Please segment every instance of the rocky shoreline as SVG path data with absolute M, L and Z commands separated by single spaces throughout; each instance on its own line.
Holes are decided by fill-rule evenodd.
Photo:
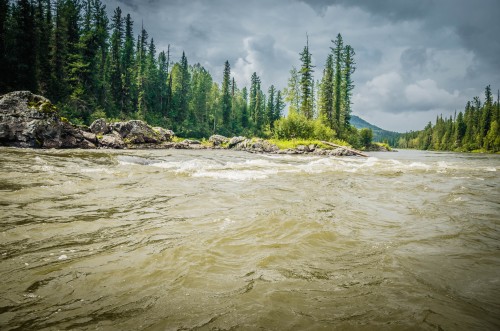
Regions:
M 69 149 L 73 148 L 90 149 L 102 148 L 121 149 L 225 149 L 255 153 L 282 154 L 307 154 L 337 156 L 352 156 L 360 154 L 348 148 L 340 147 L 330 149 L 320 148 L 315 145 L 300 145 L 292 149 L 281 149 L 264 139 L 248 138 L 239 136 L 230 138 L 218 135 L 214 135 L 209 138 L 208 143 L 195 140 L 186 139 L 182 141 L 173 141 L 175 136 L 174 131 L 158 127 L 152 127 L 140 120 L 132 120 L 124 122 L 108 123 L 103 119 L 99 119 L 93 122 L 90 127 L 73 125 L 66 119 L 60 116 L 55 106 L 45 97 L 33 94 L 28 91 L 17 91 L 0 96 L 0 146 L 7 146 L 25 148 L 54 148 Z

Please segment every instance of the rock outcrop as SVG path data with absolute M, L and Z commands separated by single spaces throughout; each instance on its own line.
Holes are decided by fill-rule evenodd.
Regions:
M 136 147 L 150 145 L 157 145 L 164 148 L 169 147 L 160 145 L 171 141 L 174 135 L 173 131 L 158 127 L 152 128 L 143 121 L 135 120 L 124 122 L 108 123 L 103 119 L 97 119 L 88 128 L 74 126 L 67 120 L 59 115 L 57 109 L 49 100 L 42 96 L 36 95 L 28 91 L 19 91 L 6 94 L 0 97 L 0 145 L 6 146 L 40 148 L 116 148 Z
M 6 94 L 0 97 L 0 145 L 7 146 L 37 148 L 96 148 L 95 141 L 91 135 L 84 135 L 82 131 L 74 126 L 65 119 L 60 117 L 56 107 L 47 99 L 41 96 L 33 94 L 28 91 L 19 91 Z

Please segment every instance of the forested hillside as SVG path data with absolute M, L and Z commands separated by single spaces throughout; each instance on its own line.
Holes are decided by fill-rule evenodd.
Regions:
M 327 59 L 321 82 L 314 81 L 314 67 L 308 41 L 300 54 L 301 68 L 292 70 L 288 86 L 282 91 L 273 85 L 264 88 L 256 71 L 251 75 L 251 87 L 240 87 L 232 75 L 229 61 L 225 63 L 222 81 L 219 85 L 202 65 L 189 63 L 187 55 L 183 53 L 180 59 L 173 59 L 169 48 L 157 51 L 153 37 L 148 34 L 145 26 L 141 26 L 139 36 L 134 35 L 134 22 L 132 17 L 116 8 L 111 18 L 107 17 L 105 7 L 100 0 L 20 0 L 14 1 L 0 0 L 0 58 L 1 70 L 0 93 L 16 90 L 28 90 L 46 96 L 56 104 L 63 115 L 78 124 L 89 124 L 95 119 L 103 117 L 111 120 L 142 119 L 151 124 L 173 129 L 179 136 L 206 137 L 214 133 L 229 135 L 266 136 L 274 135 L 284 138 L 305 138 L 318 137 L 324 139 L 343 138 L 355 143 L 359 140 L 355 129 L 350 126 L 351 98 L 353 88 L 354 52 L 351 46 L 345 45 L 339 33 Z M 293 119 L 282 119 L 286 101 Z
M 372 124 L 367 122 L 361 118 L 355 115 L 351 116 L 351 124 L 358 129 L 364 129 L 362 128 L 370 129 L 373 133 L 373 141 L 378 142 L 385 142 L 392 146 L 396 146 L 398 140 L 401 135 L 401 133 L 385 130 L 378 127 Z
M 423 131 L 410 132 L 401 136 L 398 142 L 398 147 L 405 148 L 411 148 L 427 150 L 468 151 L 491 151 L 496 152 L 500 151 L 500 105 L 499 100 L 500 96 L 500 92 L 497 92 L 497 99 L 494 103 L 491 87 L 486 86 L 484 104 L 479 97 L 474 97 L 472 101 L 467 102 L 464 112 L 461 111 L 453 117 L 445 118 L 438 116 L 434 125 L 430 121 Z

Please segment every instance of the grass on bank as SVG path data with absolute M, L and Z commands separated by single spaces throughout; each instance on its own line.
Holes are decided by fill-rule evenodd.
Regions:
M 325 149 L 332 149 L 333 147 L 323 143 L 319 140 L 311 139 L 292 139 L 288 140 L 282 139 L 268 139 L 269 142 L 275 145 L 282 150 L 285 149 L 294 149 L 301 145 L 307 146 L 311 145 L 315 145 L 315 147 Z M 342 140 L 333 140 L 332 143 L 343 146 L 349 147 L 350 145 L 346 142 Z
M 323 143 L 319 140 L 315 139 L 265 139 L 254 137 L 250 138 L 252 142 L 256 142 L 261 139 L 273 144 L 277 146 L 280 150 L 291 149 L 296 149 L 299 145 L 308 146 L 313 145 L 317 148 L 326 149 L 333 149 L 334 147 Z M 200 142 L 203 146 L 210 147 L 212 146 L 212 143 L 206 138 L 199 139 L 174 136 L 172 142 L 176 143 L 180 143 L 187 139 L 190 140 L 196 140 Z M 339 139 L 334 139 L 329 142 L 342 146 L 351 147 L 347 142 Z M 221 147 L 226 147 L 223 143 Z

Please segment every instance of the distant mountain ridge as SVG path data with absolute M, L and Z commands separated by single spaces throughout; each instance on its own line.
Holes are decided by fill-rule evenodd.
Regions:
M 359 129 L 367 128 L 372 130 L 373 134 L 373 141 L 382 142 L 388 142 L 391 146 L 395 145 L 401 134 L 401 133 L 385 130 L 366 121 L 359 117 L 355 115 L 351 115 L 350 124 Z

